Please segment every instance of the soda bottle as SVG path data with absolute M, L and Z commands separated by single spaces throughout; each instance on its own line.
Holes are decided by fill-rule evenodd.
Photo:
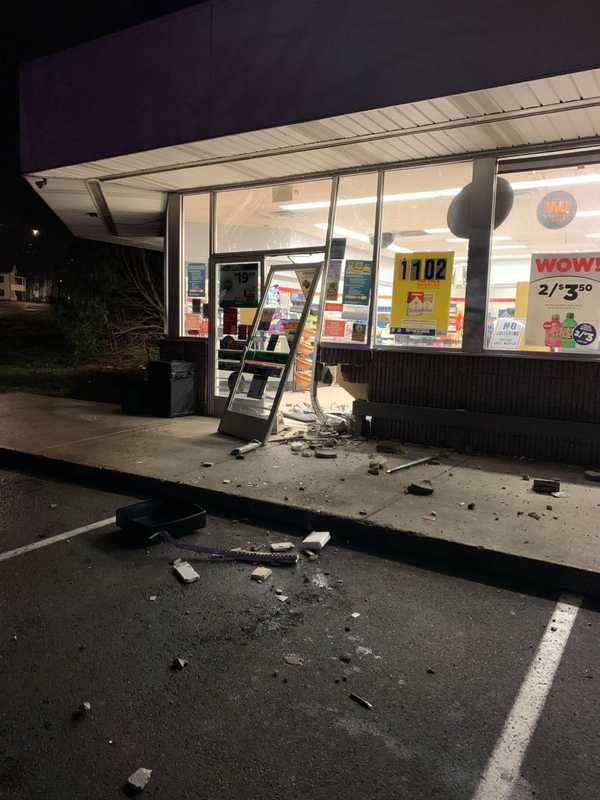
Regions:
M 567 312 L 564 320 L 562 324 L 561 335 L 561 348 L 566 349 L 575 348 L 576 344 L 573 337 L 573 331 L 577 324 L 574 316 L 574 312 Z
M 545 345 L 551 349 L 555 349 L 561 347 L 561 339 L 562 327 L 559 315 L 557 314 L 553 314 L 550 322 L 544 323 L 545 337 Z

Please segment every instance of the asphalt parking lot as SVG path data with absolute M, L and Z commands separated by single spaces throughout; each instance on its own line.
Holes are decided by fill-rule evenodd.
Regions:
M 10 800 L 106 800 L 123 797 L 126 778 L 140 766 L 154 770 L 142 797 L 285 800 L 304 798 L 490 800 L 584 800 L 597 797 L 600 778 L 599 616 L 595 607 L 580 599 L 536 592 L 530 586 L 492 582 L 481 576 L 393 560 L 331 542 L 314 562 L 302 557 L 297 567 L 274 567 L 272 577 L 262 584 L 249 580 L 253 565 L 189 558 L 201 576 L 195 584 L 181 585 L 169 562 L 181 554 L 165 543 L 136 549 L 111 523 L 52 542 L 52 537 L 111 519 L 116 508 L 135 499 L 4 470 L 0 474 L 0 664 L 3 701 L 0 705 L 0 798 Z M 242 547 L 264 545 L 296 534 L 210 516 L 208 528 L 189 540 Z M 171 669 L 176 656 L 189 662 L 181 671 Z M 353 701 L 351 692 L 369 701 L 371 710 Z M 91 703 L 89 714 L 77 713 L 84 701 Z M 280 602 L 275 589 L 281 588 L 288 599 Z M 35 551 L 13 552 L 34 543 Z

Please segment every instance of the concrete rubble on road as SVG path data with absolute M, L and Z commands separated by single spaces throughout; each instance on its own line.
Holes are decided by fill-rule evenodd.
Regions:
M 417 483 L 412 483 L 406 488 L 406 493 L 414 495 L 427 496 L 432 495 L 434 491 L 433 487 L 430 481 L 424 480 Z
M 330 540 L 331 539 L 331 535 L 329 531 L 314 531 L 303 540 L 300 546 L 302 550 L 314 551 L 323 549 Z
M 127 786 L 131 791 L 138 792 L 142 792 L 147 787 L 152 775 L 152 770 L 150 769 L 140 767 L 128 777 Z
M 373 706 L 370 702 L 355 693 L 351 693 L 349 696 L 354 702 L 360 705 L 369 710 L 372 710 Z
M 268 568 L 258 566 L 251 574 L 251 579 L 260 582 L 262 582 L 267 579 L 272 575 L 272 570 Z
M 187 659 L 180 657 L 175 657 L 172 663 L 172 668 L 175 670 L 181 670 L 185 668 L 188 664 Z
M 80 705 L 80 709 L 79 709 L 82 714 L 86 714 L 90 712 L 91 710 L 91 704 L 89 701 L 85 701 Z
M 303 666 L 304 662 L 303 657 L 299 655 L 294 653 L 290 653 L 283 656 L 283 660 L 289 665 L 296 666 Z
M 293 543 L 286 541 L 282 542 L 272 542 L 270 545 L 271 550 L 274 552 L 284 552 L 289 551 L 294 549 Z
M 188 562 L 178 558 L 173 565 L 173 570 L 181 582 L 187 584 L 192 583 L 198 580 L 200 576 L 192 566 Z
M 532 490 L 537 493 L 544 494 L 552 494 L 555 492 L 559 492 L 561 487 L 559 479 L 541 479 L 537 478 L 533 479 Z

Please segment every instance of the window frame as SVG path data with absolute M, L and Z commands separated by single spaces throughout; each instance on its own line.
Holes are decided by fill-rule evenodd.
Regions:
M 184 263 L 183 196 L 206 193 L 210 196 L 209 259 L 217 257 L 235 258 L 236 252 L 220 253 L 216 252 L 216 196 L 221 191 L 272 187 L 292 182 L 296 183 L 324 179 L 336 181 L 343 177 L 375 172 L 378 176 L 369 321 L 366 343 L 338 342 L 323 342 L 321 346 L 339 349 L 456 356 L 473 355 L 496 358 L 563 360 L 574 361 L 600 361 L 600 354 L 513 351 L 487 349 L 485 345 L 488 287 L 497 177 L 512 172 L 551 166 L 556 167 L 600 162 L 600 150 L 589 145 L 579 148 L 573 147 L 557 153 L 557 146 L 516 149 L 506 156 L 497 153 L 461 154 L 452 157 L 388 163 L 298 176 L 291 175 L 273 180 L 250 181 L 225 185 L 192 188 L 168 193 L 166 218 L 165 281 L 168 314 L 165 333 L 171 338 L 196 341 L 197 337 L 182 336 L 183 324 L 182 290 Z M 473 199 L 471 204 L 472 232 L 468 245 L 462 346 L 455 348 L 438 348 L 419 345 L 375 345 L 374 327 L 377 317 L 376 311 L 383 216 L 383 197 L 386 172 L 455 163 L 469 160 L 472 164 Z M 326 265 L 322 275 L 325 280 L 329 264 L 329 250 L 336 207 L 330 207 L 326 244 Z M 304 253 L 310 248 L 301 248 Z

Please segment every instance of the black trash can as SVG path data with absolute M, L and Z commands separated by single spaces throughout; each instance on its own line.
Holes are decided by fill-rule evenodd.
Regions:
M 197 382 L 195 365 L 189 362 L 181 361 L 150 361 L 147 366 L 147 374 L 148 378 L 147 387 L 148 407 L 151 415 L 165 417 L 173 417 L 192 414 L 196 413 L 197 399 Z

